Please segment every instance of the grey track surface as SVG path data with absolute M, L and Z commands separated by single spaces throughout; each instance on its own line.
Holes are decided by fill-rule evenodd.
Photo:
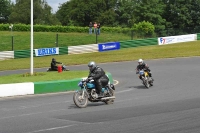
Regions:
M 99 133 L 200 133 L 200 86 L 199 88 L 200 78 L 200 57 L 192 57 L 190 58 L 162 59 L 163 60 L 149 60 L 145 62 L 150 65 L 155 81 L 154 86 L 149 89 L 145 89 L 135 73 L 135 68 L 138 62 L 125 62 L 102 64 L 98 64 L 107 71 L 111 72 L 115 81 L 116 80 L 120 82 L 116 86 L 116 99 L 114 104 L 106 105 L 103 103 L 89 103 L 87 108 L 80 109 L 75 106 L 72 100 L 73 93 L 66 93 L 42 95 L 13 97 L 0 99 L 0 133 L 94 133 L 92 132 Z M 70 66 L 71 70 L 86 69 L 88 68 L 84 65 L 78 66 Z M 6 73 L 23 72 L 18 70 Z M 47 69 L 37 69 L 41 71 Z M 5 72 L 1 72 L 2 75 Z

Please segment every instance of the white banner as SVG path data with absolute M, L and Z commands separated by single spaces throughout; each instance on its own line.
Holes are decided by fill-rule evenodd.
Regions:
M 197 40 L 197 35 L 195 34 L 188 34 L 190 35 L 186 35 L 174 36 L 162 37 L 158 38 L 158 43 L 159 45 L 170 44 L 184 42 L 194 41 Z
M 37 56 L 41 56 L 52 55 L 59 54 L 59 48 L 43 48 L 39 49 L 35 49 L 35 55 Z

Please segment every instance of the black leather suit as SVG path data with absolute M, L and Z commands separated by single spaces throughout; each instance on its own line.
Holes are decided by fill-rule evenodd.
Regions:
M 57 71 L 58 69 L 57 65 L 55 64 L 63 64 L 60 62 L 52 61 L 51 64 L 51 69 Z
M 101 92 L 102 87 L 104 87 L 108 84 L 109 80 L 109 79 L 105 74 L 104 70 L 98 66 L 97 66 L 91 71 L 90 72 L 88 78 L 91 77 L 94 79 L 96 87 L 96 90 L 98 94 Z

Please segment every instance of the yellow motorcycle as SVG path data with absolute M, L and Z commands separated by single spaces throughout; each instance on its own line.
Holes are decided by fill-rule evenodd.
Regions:
M 149 77 L 148 71 L 144 70 L 139 70 L 138 74 L 139 73 L 140 80 L 141 79 L 143 84 L 144 84 L 146 88 L 150 88 L 148 87 L 153 86 L 153 81 L 151 77 Z

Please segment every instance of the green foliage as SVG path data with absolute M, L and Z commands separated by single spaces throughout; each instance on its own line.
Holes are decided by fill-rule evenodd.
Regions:
M 8 23 L 8 19 L 11 12 L 11 11 L 13 4 L 12 5 L 11 0 L 0 0 L 0 23 Z
M 139 32 L 140 37 L 143 37 L 152 36 L 154 33 L 155 28 L 153 24 L 147 21 L 146 23 L 146 21 L 142 21 L 142 22 L 137 23 L 139 24 L 134 24 L 133 26 L 134 32 L 135 30 L 138 34 Z
M 186 34 L 194 33 L 199 32 L 200 20 L 200 0 L 70 0 L 60 4 L 58 11 L 54 15 L 52 12 L 52 8 L 48 5 L 47 0 L 34 0 L 34 25 L 53 25 L 72 26 L 71 28 L 67 27 L 63 28 L 57 27 L 58 28 L 50 27 L 41 27 L 37 29 L 38 30 L 44 28 L 44 31 L 59 31 L 66 32 L 71 31 L 86 32 L 89 22 L 100 22 L 102 27 L 114 27 L 131 28 L 135 24 L 143 21 L 147 21 L 153 24 L 155 28 L 155 32 L 157 36 L 164 36 Z M 0 19 L 0 23 L 11 23 L 15 24 L 19 23 L 26 24 L 30 24 L 30 0 L 16 0 L 16 4 L 12 4 L 10 0 L 0 0 Z M 1 19 L 1 18 L 9 18 L 7 21 Z M 106 31 L 113 31 L 111 30 L 105 28 Z M 78 27 L 86 27 L 85 29 Z M 27 31 L 22 28 L 21 30 Z
M 175 0 L 165 1 L 163 0 L 165 5 L 163 16 L 165 17 L 167 22 L 166 24 L 167 28 L 170 28 L 169 34 L 174 34 L 174 30 L 176 29 L 180 30 L 175 32 L 175 34 L 179 34 L 178 35 L 187 33 L 191 30 L 187 30 L 188 27 L 192 29 L 192 33 L 197 32 L 197 31 L 193 29 L 198 29 L 198 28 L 200 25 L 200 11 L 199 13 L 200 7 L 200 0 Z
M 33 11 L 34 9 L 33 14 L 34 15 L 33 18 L 34 24 L 54 25 L 59 24 L 61 24 L 60 23 L 56 17 L 56 16 L 51 13 L 52 8 L 50 7 L 46 1 L 47 0 L 34 0 Z M 17 0 L 12 12 L 9 17 L 9 22 L 12 23 L 17 23 L 30 24 L 30 17 L 31 1 L 29 0 Z

